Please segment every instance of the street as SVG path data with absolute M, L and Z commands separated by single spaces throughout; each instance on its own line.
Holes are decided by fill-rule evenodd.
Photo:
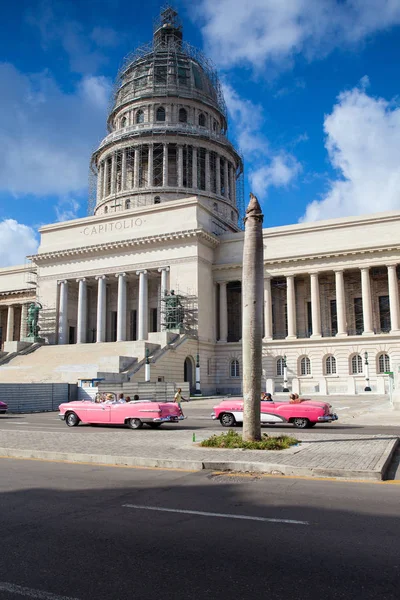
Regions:
M 27 460 L 1 459 L 0 464 L 0 519 L 2 535 L 0 541 L 0 599 L 22 598 L 92 600 L 159 599 L 263 598 L 303 600 L 310 599 L 397 599 L 400 573 L 398 558 L 400 550 L 399 487 L 397 483 L 356 483 L 209 473 L 78 465 Z

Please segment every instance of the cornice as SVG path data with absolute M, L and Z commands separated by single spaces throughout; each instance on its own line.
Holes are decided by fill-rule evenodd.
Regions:
M 219 244 L 218 238 L 202 229 L 191 229 L 177 232 L 127 239 L 129 240 L 104 242 L 104 243 L 48 252 L 27 257 L 36 263 L 45 262 L 54 259 L 66 257 L 71 257 L 96 254 L 100 252 L 104 252 L 136 247 L 140 247 L 174 241 L 178 242 L 193 239 L 199 239 L 205 242 L 209 245 L 214 248 Z

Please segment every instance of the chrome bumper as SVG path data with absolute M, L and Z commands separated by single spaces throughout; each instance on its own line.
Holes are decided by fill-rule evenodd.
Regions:
M 183 420 L 187 417 L 181 416 L 176 417 L 174 416 L 170 416 L 170 415 L 166 417 L 161 417 L 152 419 L 152 422 L 177 422 L 181 420 Z
M 211 413 L 211 415 L 210 415 L 212 419 L 215 419 L 213 420 L 217 419 L 217 417 L 215 413 Z
M 338 420 L 338 416 L 335 414 L 329 414 L 331 415 L 326 415 L 319 417 L 318 418 L 318 422 L 330 422 Z
M 58 416 L 61 420 L 65 420 L 65 414 L 63 414 L 59 413 Z

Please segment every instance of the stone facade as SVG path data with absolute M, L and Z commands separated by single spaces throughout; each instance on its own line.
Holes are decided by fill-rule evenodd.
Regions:
M 90 354 L 91 344 L 146 340 L 166 329 L 165 294 L 174 289 L 181 299 L 184 321 L 175 332 L 183 340 L 173 348 L 167 345 L 152 362 L 151 380 L 195 382 L 195 364 L 199 355 L 202 392 L 241 392 L 241 292 L 243 235 L 238 225 L 239 212 L 236 182 L 243 169 L 240 157 L 226 136 L 228 124 L 217 78 L 182 44 L 182 31 L 175 12 L 164 11 L 160 25 L 156 30 L 151 51 L 137 53 L 124 67 L 117 80 L 117 89 L 108 121 L 110 131 L 92 157 L 92 169 L 97 175 L 96 197 L 91 217 L 41 227 L 40 248 L 28 267 L 0 268 L 0 339 L 3 352 L 15 352 L 24 335 L 26 305 L 33 300 L 41 302 L 40 333 L 57 354 L 57 345 L 78 344 Z M 302 393 L 362 393 L 367 386 L 380 394 L 388 390 L 388 371 L 396 371 L 400 362 L 399 266 L 400 262 L 399 233 L 400 211 L 264 229 L 264 384 L 270 392 L 288 389 Z M 144 370 L 139 369 L 132 379 L 143 380 Z

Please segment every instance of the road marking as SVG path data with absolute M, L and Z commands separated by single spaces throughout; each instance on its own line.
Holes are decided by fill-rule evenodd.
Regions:
M 351 408 L 348 406 L 344 406 L 346 407 L 337 407 L 336 410 L 343 410 Z
M 4 582 L 0 582 L 0 590 L 3 591 L 39 600 L 79 600 L 76 598 L 74 598 L 51 593 L 16 585 L 11 583 Z
M 269 518 L 244 515 L 240 515 L 220 513 L 207 512 L 182 509 L 174 509 L 162 507 L 154 507 L 142 505 L 124 504 L 123 507 L 141 510 L 145 510 L 176 513 L 212 517 L 247 520 L 262 522 L 282 523 L 300 525 L 309 525 L 309 521 L 303 521 L 287 519 Z

